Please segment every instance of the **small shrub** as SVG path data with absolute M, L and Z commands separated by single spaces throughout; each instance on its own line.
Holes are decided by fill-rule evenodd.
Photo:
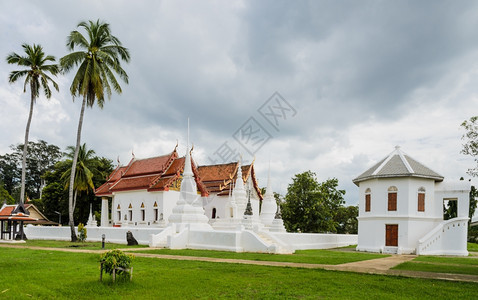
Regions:
M 87 230 L 85 226 L 81 223 L 79 223 L 78 228 L 78 239 L 80 242 L 84 242 L 86 240 L 87 236 Z
M 126 269 L 131 267 L 132 260 L 134 259 L 134 255 L 130 254 L 126 254 L 120 250 L 115 249 L 101 254 L 100 259 L 100 264 L 101 262 L 106 273 L 112 275 L 114 268 L 120 267 Z M 126 274 L 126 272 L 122 270 L 117 270 L 116 275 Z

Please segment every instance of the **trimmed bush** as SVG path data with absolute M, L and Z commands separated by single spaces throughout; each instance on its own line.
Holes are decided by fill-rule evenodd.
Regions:
M 79 223 L 78 228 L 78 240 L 81 242 L 85 242 L 85 241 L 87 237 L 87 230 L 83 223 Z
M 116 269 L 115 275 L 119 275 L 128 273 L 124 270 L 131 268 L 131 264 L 133 259 L 134 259 L 134 255 L 130 254 L 126 254 L 120 250 L 115 249 L 101 254 L 100 258 L 100 262 L 102 265 L 104 271 L 112 276 L 114 268 L 123 268 L 121 269 Z

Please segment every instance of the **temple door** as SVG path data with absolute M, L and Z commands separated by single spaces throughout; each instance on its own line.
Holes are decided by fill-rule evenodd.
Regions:
M 386 225 L 386 242 L 385 246 L 398 246 L 398 226 L 397 224 L 393 224 L 391 225 Z

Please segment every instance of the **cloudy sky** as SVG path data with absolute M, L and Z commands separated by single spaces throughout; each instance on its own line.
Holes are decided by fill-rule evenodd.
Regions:
M 294 174 L 309 170 L 315 172 L 319 180 L 336 177 L 346 193 L 347 204 L 357 204 L 358 191 L 351 180 L 400 145 L 403 151 L 449 179 L 457 179 L 473 166 L 473 159 L 460 154 L 463 132 L 459 124 L 478 113 L 478 3 L 473 1 L 145 1 L 3 1 L 0 12 L 0 106 L 0 154 L 8 153 L 10 144 L 22 143 L 28 114 L 29 93 L 24 94 L 22 84 L 8 84 L 8 73 L 17 68 L 4 62 L 10 52 L 22 53 L 21 43 L 40 43 L 46 52 L 59 58 L 67 54 L 66 37 L 83 20 L 104 20 L 110 24 L 113 32 L 131 52 L 131 62 L 124 66 L 130 78 L 121 95 L 114 94 L 101 111 L 97 106 L 86 111 L 82 140 L 99 155 L 127 164 L 133 151 L 137 159 L 169 153 L 179 140 L 179 150 L 184 153 L 187 141 L 187 119 L 190 119 L 190 139 L 194 146 L 194 157 L 199 165 L 221 162 L 241 153 L 247 162 L 254 156 L 260 185 L 266 186 L 269 163 L 273 189 L 284 194 Z M 48 101 L 42 96 L 36 103 L 29 140 L 43 139 L 62 148 L 74 144 L 81 101 L 73 101 L 69 91 L 72 73 L 56 78 L 61 90 Z

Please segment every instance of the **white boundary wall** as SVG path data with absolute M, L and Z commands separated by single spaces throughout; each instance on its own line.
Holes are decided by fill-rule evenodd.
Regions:
M 354 234 L 330 234 L 308 233 L 275 233 L 271 232 L 269 233 L 279 239 L 286 244 L 290 245 L 295 252 L 295 250 L 318 249 L 327 249 L 347 246 L 352 245 L 356 245 L 358 241 L 358 235 Z
M 87 231 L 87 237 L 86 241 L 102 241 L 102 234 L 105 234 L 105 241 L 120 244 L 127 244 L 126 236 L 126 232 L 131 231 L 134 237 L 138 242 L 139 244 L 148 245 L 152 234 L 159 234 L 164 229 L 158 228 L 145 228 L 123 227 L 86 227 Z M 65 226 L 58 227 L 54 226 L 41 226 L 27 225 L 25 228 L 25 234 L 28 239 L 47 240 L 71 240 L 70 226 Z
M 168 236 L 168 242 L 161 245 L 177 249 L 186 248 L 221 250 L 239 252 L 261 252 L 272 253 L 276 252 L 255 233 L 247 230 L 239 231 L 224 231 L 220 230 L 206 231 L 194 231 L 176 235 Z M 341 234 L 286 233 L 274 233 L 270 232 L 269 234 L 293 251 L 305 249 L 324 249 L 333 248 L 357 244 L 358 239 L 357 235 Z M 112 227 L 87 227 L 87 241 L 102 241 L 102 234 L 105 234 L 105 241 L 122 244 L 127 244 L 126 237 L 126 232 L 130 230 L 138 243 L 144 245 L 149 245 L 153 237 L 161 233 L 163 229 L 159 228 Z M 28 239 L 47 240 L 70 240 L 70 228 L 67 226 L 58 227 L 52 226 L 39 226 L 27 225 L 25 228 L 25 233 Z

